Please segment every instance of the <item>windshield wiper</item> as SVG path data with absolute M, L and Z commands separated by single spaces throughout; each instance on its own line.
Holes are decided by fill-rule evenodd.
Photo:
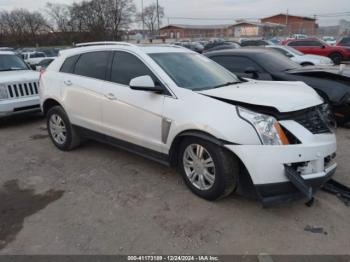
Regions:
M 242 83 L 240 81 L 237 81 L 233 82 L 227 82 L 223 84 L 212 87 L 214 88 L 212 89 L 217 88 L 228 86 L 237 84 Z

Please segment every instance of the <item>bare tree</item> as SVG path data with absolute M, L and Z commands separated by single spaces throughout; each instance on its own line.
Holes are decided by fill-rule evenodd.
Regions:
M 89 32 L 97 38 L 108 38 L 114 40 L 120 39 L 120 32 L 129 28 L 129 26 L 132 22 L 133 15 L 135 11 L 135 6 L 133 1 L 129 0 L 94 0 L 90 1 L 85 1 L 73 4 L 71 11 L 72 23 L 81 32 Z
M 48 15 L 49 20 L 48 20 L 50 24 L 53 31 L 63 32 L 67 32 L 72 31 L 70 6 L 63 4 L 46 3 L 46 11 Z
M 161 20 L 164 16 L 164 8 L 161 6 L 158 7 L 159 17 L 159 22 L 160 24 L 158 26 L 158 21 L 157 4 L 152 4 L 144 8 L 143 13 L 143 14 L 138 12 L 136 20 L 141 23 L 143 18 L 143 22 L 151 35 L 155 35 L 158 29 L 161 25 Z
M 38 12 L 31 12 L 25 9 L 16 9 L 10 12 L 6 11 L 2 11 L 0 14 L 0 22 L 2 26 L 2 31 L 5 36 L 19 44 L 27 42 L 31 44 L 36 44 L 38 40 L 38 36 L 48 32 L 48 25 L 44 17 Z

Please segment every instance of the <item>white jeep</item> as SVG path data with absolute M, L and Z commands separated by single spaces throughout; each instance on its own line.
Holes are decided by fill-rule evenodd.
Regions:
M 40 111 L 40 103 L 38 91 L 39 91 L 39 73 L 34 71 L 30 70 L 23 60 L 16 55 L 15 53 L 7 51 L 0 51 L 0 117 L 19 113 Z
M 137 46 L 125 43 L 92 43 L 60 52 L 59 56 L 42 75 L 40 84 L 41 106 L 47 117 L 48 132 L 55 146 L 61 150 L 71 150 L 80 144 L 85 137 L 112 144 L 162 163 L 178 167 L 188 187 L 198 196 L 211 200 L 226 196 L 235 191 L 259 197 L 266 204 L 303 197 L 311 199 L 315 191 L 333 175 L 337 166 L 334 160 L 336 148 L 336 139 L 330 125 L 331 121 L 327 106 L 314 90 L 301 82 L 261 82 L 241 79 L 206 57 L 181 47 L 169 46 Z

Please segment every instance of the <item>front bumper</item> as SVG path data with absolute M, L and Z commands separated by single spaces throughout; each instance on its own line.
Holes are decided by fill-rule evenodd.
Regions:
M 35 112 L 40 111 L 40 101 L 39 96 L 31 96 L 29 97 L 24 97 L 16 99 L 12 99 L 2 100 L 0 102 L 0 117 L 8 116 L 10 115 L 23 113 L 28 112 Z
M 305 198 L 308 200 L 310 200 L 315 192 L 319 190 L 325 183 L 331 179 L 334 174 L 336 170 L 336 165 L 333 165 L 325 170 L 325 175 L 317 178 L 312 179 L 304 180 L 305 186 L 310 189 L 311 195 L 310 197 L 306 197 L 304 192 L 297 188 L 293 182 L 286 182 L 270 184 L 258 185 L 255 188 L 258 196 L 262 202 L 264 206 L 268 206 L 289 202 L 296 200 Z
M 297 123 L 293 121 L 281 121 L 280 123 L 296 137 L 301 142 L 300 144 L 268 146 L 269 145 L 226 145 L 226 148 L 233 152 L 241 161 L 247 170 L 253 185 L 258 196 L 263 200 L 270 197 L 280 197 L 282 202 L 304 196 L 294 184 L 286 172 L 286 167 L 294 168 L 296 172 L 305 183 L 308 186 L 312 187 L 312 195 L 326 181 L 333 175 L 336 169 L 337 165 L 332 159 L 335 154 L 337 148 L 335 135 L 330 133 L 324 134 L 313 134 Z

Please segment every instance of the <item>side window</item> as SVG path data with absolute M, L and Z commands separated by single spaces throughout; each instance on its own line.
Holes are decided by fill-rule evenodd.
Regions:
M 293 42 L 289 42 L 288 45 L 289 46 L 302 46 L 303 43 L 300 41 L 291 41 Z
M 290 53 L 283 49 L 279 48 L 272 47 L 272 49 L 282 54 L 287 57 L 293 57 Z
M 116 83 L 125 85 L 129 85 L 131 79 L 141 76 L 148 75 L 152 77 L 155 83 L 159 84 L 159 82 L 154 75 L 150 70 L 140 59 L 130 53 L 118 51 L 115 54 L 112 65 L 111 76 L 111 81 Z
M 79 58 L 79 55 L 75 55 L 77 56 L 68 57 L 64 62 L 60 70 L 60 72 L 67 73 L 73 73 L 74 69 L 74 67 L 76 63 Z
M 106 73 L 107 71 L 109 58 L 111 53 L 109 52 L 101 51 L 97 51 L 99 52 L 93 52 L 82 54 L 79 58 L 75 66 L 74 73 L 75 74 L 92 78 L 104 80 L 106 79 Z
M 258 65 L 253 61 L 248 58 L 244 57 L 236 56 L 218 56 L 210 58 L 214 60 L 214 61 L 221 65 L 230 71 L 234 73 L 243 73 L 245 72 L 247 68 L 253 68 L 257 70 L 259 71 L 257 72 L 263 72 L 264 70 Z
M 319 47 L 323 45 L 321 42 L 317 41 L 309 41 L 309 46 L 314 46 Z

